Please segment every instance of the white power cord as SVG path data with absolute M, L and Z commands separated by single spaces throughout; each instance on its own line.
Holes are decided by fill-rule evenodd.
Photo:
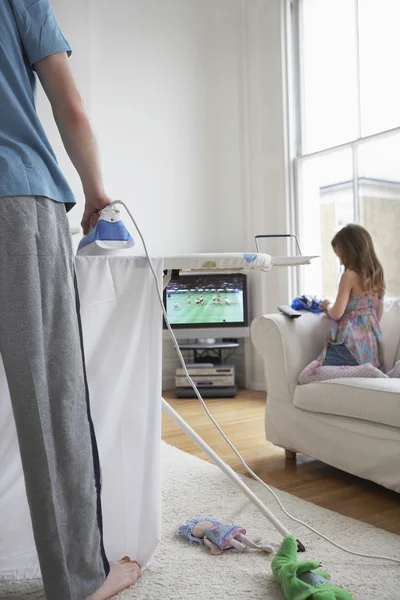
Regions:
M 184 359 L 173 331 L 170 325 L 160 290 L 158 278 L 149 255 L 145 241 L 137 224 L 133 216 L 125 204 L 120 200 L 115 200 L 112 205 L 119 204 L 123 206 L 131 219 L 140 237 L 153 275 L 156 283 L 156 289 L 166 324 L 170 334 L 186 376 L 197 397 L 201 403 L 206 413 L 224 439 L 236 455 L 246 470 L 252 477 L 263 485 L 274 497 L 284 514 L 290 519 L 308 529 L 337 548 L 349 554 L 365 558 L 388 561 L 400 564 L 400 559 L 385 556 L 366 554 L 350 550 L 338 544 L 308 524 L 295 517 L 288 512 L 273 489 L 256 475 L 244 460 L 238 451 L 228 438 L 210 412 L 195 384 L 189 374 Z

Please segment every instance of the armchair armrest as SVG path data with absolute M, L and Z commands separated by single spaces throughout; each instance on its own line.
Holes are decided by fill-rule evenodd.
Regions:
M 317 315 L 310 313 L 304 313 L 299 319 L 291 319 L 279 314 L 266 315 L 255 318 L 251 325 L 251 337 L 253 345 L 261 354 L 264 360 L 267 391 L 269 396 L 292 403 L 300 372 L 313 360 L 317 358 L 321 351 L 331 323 L 330 319 L 324 315 Z

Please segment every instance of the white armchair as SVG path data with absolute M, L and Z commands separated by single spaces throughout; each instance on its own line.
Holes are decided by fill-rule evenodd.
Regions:
M 267 439 L 286 450 L 287 458 L 294 458 L 298 452 L 311 456 L 355 475 L 372 480 L 396 491 L 400 490 L 400 379 L 360 379 L 353 378 L 339 379 L 299 386 L 297 380 L 300 373 L 320 353 L 331 322 L 326 316 L 304 313 L 299 319 L 291 320 L 282 315 L 266 315 L 255 318 L 251 326 L 252 342 L 264 359 L 267 396 L 265 426 Z M 386 350 L 386 362 L 390 368 L 400 357 L 399 347 L 400 337 L 400 301 L 386 304 L 382 323 Z
M 280 400 L 292 404 L 300 372 L 313 360 L 317 357 L 321 350 L 326 336 L 329 330 L 329 319 L 310 313 L 305 313 L 298 319 L 291 319 L 279 314 L 267 315 L 254 319 L 251 328 L 251 338 L 254 345 L 264 358 L 266 383 L 268 392 L 268 399 Z

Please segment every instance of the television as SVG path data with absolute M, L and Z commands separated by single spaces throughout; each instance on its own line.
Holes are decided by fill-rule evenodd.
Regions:
M 248 337 L 247 279 L 245 274 L 239 273 L 229 273 L 227 274 L 185 274 L 173 277 L 164 290 L 164 304 L 170 324 L 179 338 L 203 337 Z

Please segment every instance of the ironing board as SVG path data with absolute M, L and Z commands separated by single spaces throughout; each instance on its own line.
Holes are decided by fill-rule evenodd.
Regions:
M 171 280 L 173 272 L 181 274 L 188 273 L 232 273 L 239 272 L 244 273 L 256 270 L 269 271 L 274 267 L 292 267 L 310 264 L 312 259 L 318 257 L 314 256 L 293 256 L 271 257 L 270 254 L 256 253 L 211 253 L 176 255 L 164 256 L 164 268 L 163 287 L 165 288 Z
M 77 257 L 76 264 L 80 292 L 85 351 L 93 417 L 97 434 L 103 474 L 103 513 L 106 552 L 112 561 L 126 555 L 134 556 L 144 568 L 151 562 L 161 537 L 161 475 L 160 470 L 162 341 L 161 308 L 154 290 L 154 281 L 146 256 L 97 245 L 93 243 L 85 248 L 85 254 Z M 13 416 L 3 366 L 0 361 L 0 512 L 0 579 L 23 579 L 40 577 L 40 572 L 33 537 Z M 164 271 L 171 276 L 172 272 L 248 272 L 258 270 L 268 271 L 273 267 L 285 267 L 309 264 L 313 256 L 274 257 L 259 253 L 179 254 L 151 259 L 160 282 Z
M 255 270 L 269 271 L 272 267 L 277 266 L 284 267 L 305 265 L 310 264 L 311 260 L 317 256 L 290 256 L 272 257 L 268 254 L 258 253 L 205 253 L 201 254 L 194 254 L 172 255 L 164 257 L 164 270 L 178 270 L 182 272 L 190 271 L 205 272 L 241 272 Z
M 80 293 L 83 331 L 91 404 L 102 466 L 103 491 L 102 495 L 105 545 L 109 560 L 115 560 L 127 555 L 134 557 L 145 567 L 150 564 L 161 538 L 161 412 L 162 340 L 161 311 L 148 261 L 141 256 L 77 256 L 76 267 Z M 40 577 L 40 570 L 34 542 L 13 415 L 3 365 L 0 361 L 0 579 L 31 579 Z M 151 257 L 159 282 L 162 278 L 162 258 Z

